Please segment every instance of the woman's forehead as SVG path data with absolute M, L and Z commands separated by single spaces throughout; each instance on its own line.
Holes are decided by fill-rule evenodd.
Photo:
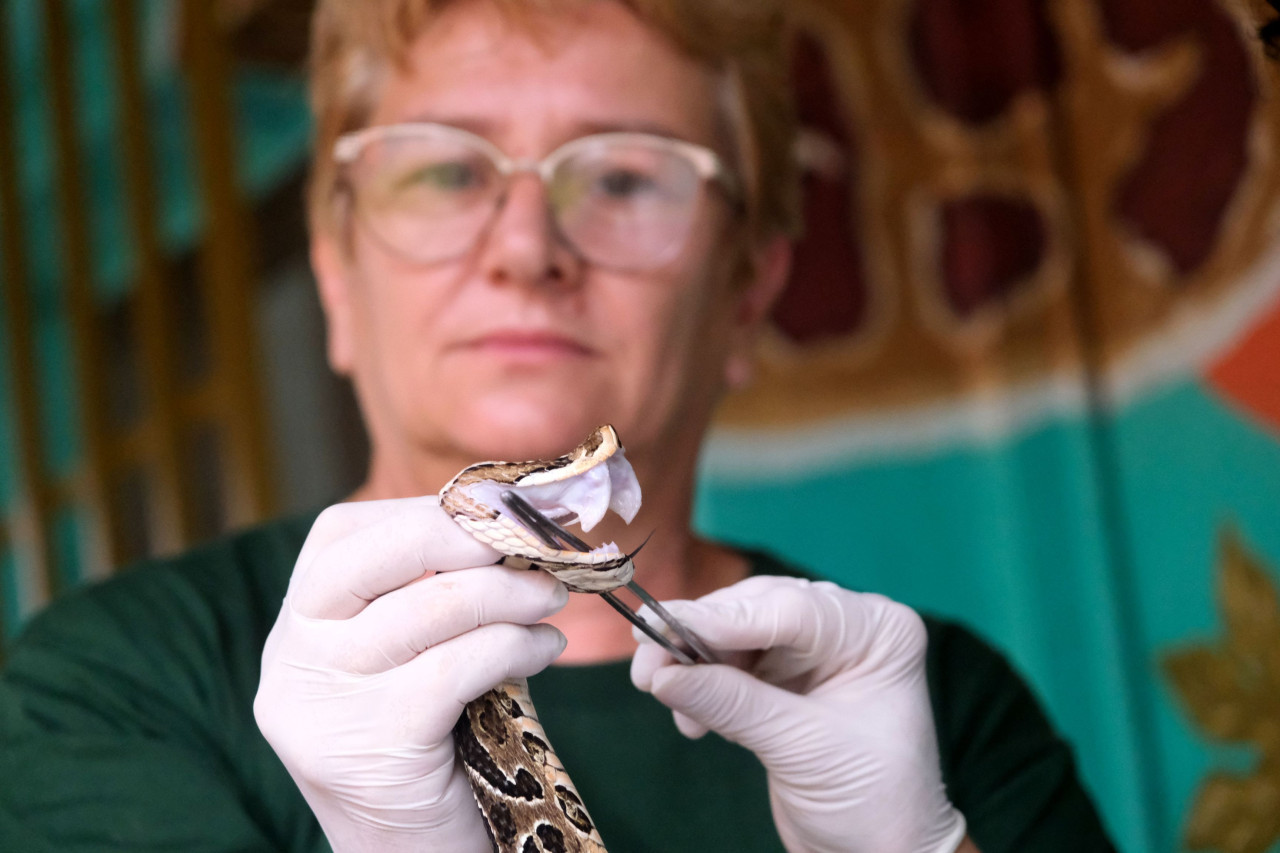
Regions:
M 394 71 L 385 82 L 372 117 L 374 125 L 423 119 L 459 125 L 497 139 L 513 129 L 542 125 L 548 133 L 579 135 L 600 130 L 647 130 L 709 144 L 715 140 L 718 77 L 711 69 L 690 57 L 619 3 L 604 0 L 547 11 L 529 12 L 514 18 L 486 0 L 464 0 L 451 4 L 413 41 L 405 64 Z

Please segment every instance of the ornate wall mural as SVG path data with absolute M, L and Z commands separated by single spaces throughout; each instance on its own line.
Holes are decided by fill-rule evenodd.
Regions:
M 1280 291 L 1270 270 L 1280 197 L 1280 113 L 1271 102 L 1278 72 L 1252 43 L 1251 8 L 1196 0 L 1170 3 L 1000 0 L 974 4 L 948 0 L 808 0 L 803 4 L 797 61 L 807 138 L 801 152 L 809 168 L 808 230 L 762 359 L 760 381 L 725 407 L 722 423 L 732 431 L 872 418 L 970 400 L 974 393 L 1047 397 L 1054 383 L 1096 370 L 1120 398 L 1206 367 L 1228 395 L 1251 400 L 1254 385 L 1229 364 L 1231 348 L 1245 332 L 1266 326 L 1260 312 Z

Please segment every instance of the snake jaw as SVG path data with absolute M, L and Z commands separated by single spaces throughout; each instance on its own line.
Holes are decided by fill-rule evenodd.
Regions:
M 581 446 L 555 460 L 514 463 L 490 462 L 470 466 L 458 474 L 440 493 L 441 507 L 471 535 L 505 555 L 531 563 L 552 573 L 575 592 L 604 592 L 629 583 L 635 572 L 629 555 L 610 542 L 585 553 L 549 547 L 510 515 L 501 498 L 502 492 L 513 490 L 540 512 L 558 523 L 578 523 L 583 531 L 590 531 L 610 509 L 629 523 L 640 509 L 640 486 L 611 425 L 598 428 Z
M 454 516 L 454 520 L 478 540 L 488 545 L 506 556 L 505 564 L 523 568 L 519 563 L 511 564 L 511 557 L 548 571 L 574 592 L 605 592 L 630 583 L 636 570 L 630 556 L 613 543 L 607 543 L 588 552 L 580 552 L 549 548 L 516 521 L 501 513 L 484 521 L 462 514 Z
M 591 531 L 611 509 L 629 523 L 639 510 L 639 487 L 630 464 L 620 449 L 606 460 L 572 475 L 553 479 L 524 477 L 508 483 L 493 479 L 477 481 L 463 488 L 471 499 L 479 504 L 496 509 L 505 516 L 508 512 L 501 498 L 503 491 L 513 490 L 545 516 L 561 524 L 577 523 L 584 532 Z

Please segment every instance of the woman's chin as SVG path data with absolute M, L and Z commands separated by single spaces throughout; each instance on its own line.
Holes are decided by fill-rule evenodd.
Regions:
M 472 425 L 466 431 L 455 436 L 456 445 L 480 459 L 519 460 L 551 458 L 568 452 L 584 440 L 595 428 L 608 421 L 603 416 L 581 411 L 570 411 L 571 405 L 562 411 L 550 411 L 544 406 L 535 407 L 514 405 L 505 407 L 500 411 L 483 411 L 465 420 Z

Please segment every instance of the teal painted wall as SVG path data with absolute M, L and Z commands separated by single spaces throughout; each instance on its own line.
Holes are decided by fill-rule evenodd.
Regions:
M 933 613 L 953 617 L 973 627 L 1006 652 L 1039 692 L 1052 717 L 1075 746 L 1085 779 L 1124 851 L 1177 850 L 1181 823 L 1199 781 L 1222 751 L 1201 741 L 1156 671 L 1160 653 L 1222 633 L 1213 597 L 1216 538 L 1221 525 L 1230 521 L 1273 568 L 1280 565 L 1280 443 L 1189 381 L 1148 396 L 1103 419 L 1068 415 L 987 443 L 959 443 L 831 466 L 826 473 L 760 481 L 705 475 L 697 509 L 697 525 L 711 535 L 769 548 L 853 588 L 877 591 Z

